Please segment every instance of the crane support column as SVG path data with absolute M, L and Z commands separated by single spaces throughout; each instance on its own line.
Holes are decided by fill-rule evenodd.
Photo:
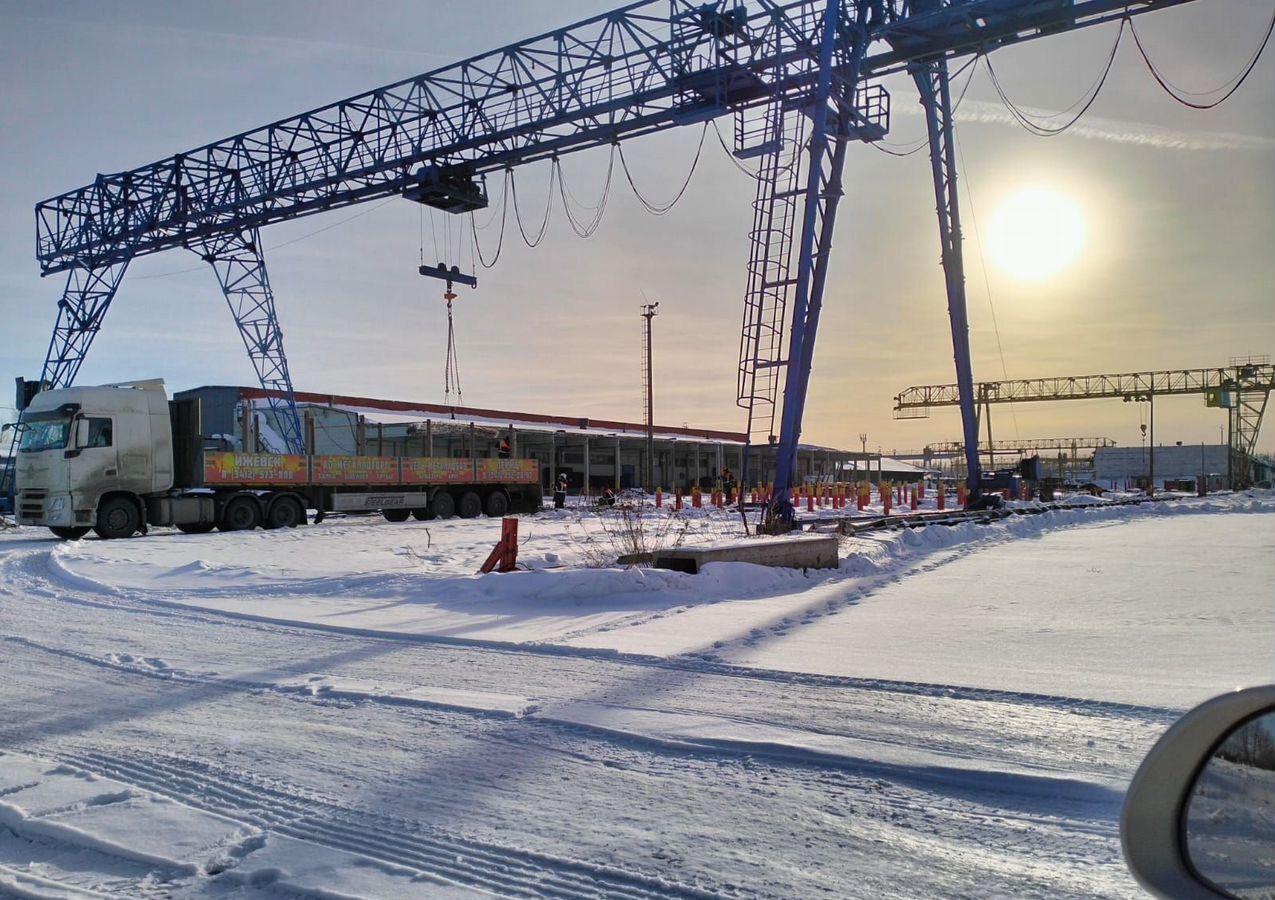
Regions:
M 242 232 L 221 233 L 197 243 L 191 243 L 191 248 L 213 267 L 262 386 L 267 392 L 268 402 L 289 453 L 302 454 L 305 446 L 273 297 L 262 253 L 258 228 L 252 228 Z
M 978 446 L 978 420 L 975 401 L 964 278 L 958 198 L 956 154 L 953 129 L 949 74 L 946 60 L 939 60 L 911 67 L 911 73 L 918 88 L 925 112 L 940 234 L 941 247 L 963 430 L 964 446 L 968 475 L 967 482 L 971 500 L 977 499 L 980 491 L 980 466 Z
M 71 386 L 93 340 L 100 329 L 105 315 L 124 275 L 131 257 L 126 256 L 103 266 L 76 266 L 69 269 L 62 299 L 58 305 L 58 314 L 40 380 L 49 387 L 58 388 Z

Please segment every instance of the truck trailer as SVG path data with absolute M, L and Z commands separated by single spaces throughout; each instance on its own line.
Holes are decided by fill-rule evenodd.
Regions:
M 61 538 L 78 539 L 92 530 L 103 538 L 125 538 L 154 526 L 174 526 L 187 533 L 295 527 L 333 512 L 379 512 L 388 520 L 464 518 L 539 510 L 543 503 L 536 460 L 256 453 L 223 449 L 224 438 L 210 439 L 202 434 L 199 400 L 169 400 L 162 379 L 118 384 L 50 390 L 36 394 L 23 414 L 24 430 L 16 455 L 16 519 L 20 525 L 45 526 Z

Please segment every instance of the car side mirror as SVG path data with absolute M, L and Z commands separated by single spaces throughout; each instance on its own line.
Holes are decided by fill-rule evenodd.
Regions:
M 1121 817 L 1121 837 L 1126 863 L 1141 885 L 1157 896 L 1177 898 L 1251 898 L 1275 896 L 1275 684 L 1229 693 L 1198 706 L 1173 725 L 1149 752 L 1130 785 Z

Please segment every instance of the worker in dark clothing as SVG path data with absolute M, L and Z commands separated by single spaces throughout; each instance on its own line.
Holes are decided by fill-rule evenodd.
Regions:
M 601 506 L 613 507 L 616 502 L 616 496 L 613 490 L 610 486 L 606 486 L 603 491 L 599 502 Z
M 506 437 L 500 440 L 498 451 L 498 458 L 503 459 L 511 458 L 511 445 L 509 439 Z
M 731 502 L 735 485 L 735 480 L 730 468 L 724 466 L 721 470 L 721 478 L 724 502 L 728 504 Z
M 553 496 L 555 509 L 564 509 L 568 485 L 568 478 L 566 473 L 560 473 L 554 488 L 554 492 Z

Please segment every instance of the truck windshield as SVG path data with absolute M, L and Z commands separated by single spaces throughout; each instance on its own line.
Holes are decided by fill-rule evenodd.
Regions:
M 36 452 L 51 449 L 61 449 L 66 447 L 69 434 L 71 421 L 69 417 L 57 417 L 58 418 L 28 420 L 27 425 L 20 444 L 20 452 Z

